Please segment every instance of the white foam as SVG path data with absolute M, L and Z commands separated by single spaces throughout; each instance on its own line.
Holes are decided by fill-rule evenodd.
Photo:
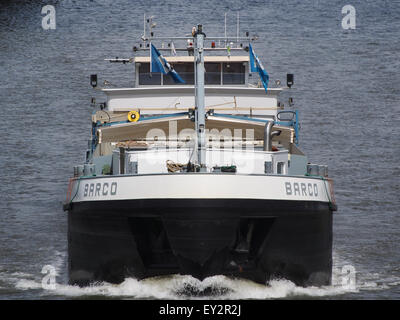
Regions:
M 48 294 L 52 294 L 70 296 L 91 296 L 95 295 L 108 296 L 120 296 L 122 297 L 126 296 L 141 299 L 155 298 L 156 299 L 172 299 L 170 290 L 171 284 L 169 281 L 161 281 L 153 279 L 148 279 L 140 281 L 133 278 L 127 278 L 125 281 L 118 285 L 111 284 L 104 282 L 85 287 L 56 284 L 56 290 L 49 290 Z
M 363 270 L 356 270 L 357 279 L 355 288 L 349 288 L 341 285 L 342 269 L 343 265 L 351 265 L 351 262 L 340 260 L 338 256 L 334 251 L 333 258 L 334 265 L 332 279 L 332 285 L 319 287 L 300 287 L 288 280 L 271 280 L 268 285 L 261 285 L 248 280 L 230 278 L 220 275 L 207 278 L 202 281 L 190 276 L 177 275 L 149 278 L 140 281 L 133 278 L 128 278 L 119 285 L 102 282 L 86 287 L 79 287 L 56 282 L 55 289 L 42 289 L 42 275 L 40 271 L 35 275 L 24 272 L 8 272 L 0 269 L 0 280 L 20 290 L 40 290 L 39 294 L 43 296 L 64 296 L 69 297 L 92 296 L 119 297 L 137 299 L 265 299 L 305 297 L 318 297 L 342 295 L 349 293 L 359 293 L 363 291 L 385 290 L 400 285 L 400 277 L 392 275 L 383 275 L 375 272 L 369 273 Z M 65 254 L 56 252 L 55 259 L 52 264 L 59 274 L 65 262 Z M 209 295 L 196 296 L 186 295 L 185 291 L 188 287 Z
M 35 289 L 40 289 L 42 288 L 42 284 L 37 282 L 33 280 L 25 279 L 21 279 L 16 282 L 15 287 L 18 289 L 24 290 Z
M 337 287 L 328 286 L 326 287 L 299 287 L 287 280 L 275 280 L 270 282 L 268 286 L 258 284 L 248 280 L 235 279 L 231 279 L 224 276 L 216 276 L 208 278 L 201 281 L 190 276 L 173 275 L 175 276 L 151 278 L 140 281 L 131 277 L 127 279 L 119 285 L 115 285 L 104 282 L 85 287 L 57 284 L 54 290 L 43 290 L 43 295 L 80 296 L 95 296 L 128 297 L 138 299 L 244 299 L 268 299 L 301 296 L 322 296 L 342 294 L 350 291 Z M 190 296 L 180 293 L 189 285 L 201 292 L 205 289 L 212 287 L 222 294 L 207 296 Z M 41 283 L 30 280 L 19 280 L 16 287 L 24 290 L 41 288 Z
M 361 291 L 382 290 L 387 289 L 391 286 L 400 285 L 399 279 L 391 278 L 392 282 L 382 282 L 366 281 L 361 283 L 357 283 L 356 288 L 352 289 L 347 288 L 340 285 L 336 285 L 317 287 L 302 287 L 296 286 L 293 282 L 286 280 L 276 280 L 270 281 L 268 285 L 261 285 L 248 280 L 240 279 L 232 279 L 221 275 L 207 278 L 201 281 L 190 276 L 174 275 L 173 276 L 159 277 L 145 279 L 140 281 L 133 278 L 127 278 L 125 281 L 118 285 L 102 282 L 86 287 L 82 287 L 56 283 L 55 289 L 50 289 L 42 290 L 41 294 L 47 296 L 68 296 L 72 297 L 89 296 L 121 297 L 137 299 L 254 299 L 267 299 L 305 297 L 315 297 L 334 296 L 349 293 L 356 293 Z M 20 279 L 15 282 L 15 287 L 21 290 L 38 289 L 42 289 L 42 282 L 29 279 Z M 202 296 L 192 296 L 183 294 L 184 290 L 188 285 L 200 292 L 208 288 L 213 288 L 216 295 Z

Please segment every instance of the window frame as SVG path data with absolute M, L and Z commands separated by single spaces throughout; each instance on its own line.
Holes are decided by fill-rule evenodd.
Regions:
M 249 75 L 249 65 L 247 61 L 241 62 L 231 62 L 237 64 L 242 64 L 244 67 L 244 81 L 241 83 L 237 83 L 227 84 L 223 82 L 224 76 L 224 71 L 223 73 L 224 64 L 229 63 L 225 61 L 222 62 L 206 62 L 205 65 L 206 68 L 208 63 L 216 64 L 220 64 L 220 80 L 219 84 L 211 84 L 205 83 L 205 85 L 232 86 L 244 86 L 248 85 Z M 159 84 L 142 84 L 139 82 L 140 78 L 140 70 L 143 64 L 151 65 L 149 62 L 136 62 L 135 65 L 135 87 L 147 87 L 160 86 L 164 86 L 164 78 L 165 74 L 160 74 L 161 80 Z M 194 85 L 195 81 L 193 81 L 193 84 L 166 84 L 165 86 L 173 86 L 177 85 L 190 86 Z M 195 72 L 192 73 L 195 75 Z

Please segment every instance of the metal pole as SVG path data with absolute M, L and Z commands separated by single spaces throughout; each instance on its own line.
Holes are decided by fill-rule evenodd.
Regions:
M 266 123 L 264 129 L 264 143 L 263 150 L 266 151 L 271 151 L 272 149 L 272 128 L 274 124 L 274 121 L 270 121 Z
M 227 25 L 227 18 L 226 20 L 227 14 L 228 13 L 225 13 L 224 18 L 224 27 L 225 35 L 224 33 L 225 39 L 224 45 L 225 49 L 227 45 L 227 39 L 226 41 L 227 35 L 227 28 L 226 23 Z
M 144 31 L 143 35 L 144 41 L 146 38 L 146 15 L 144 12 L 144 21 L 143 19 L 144 25 Z
M 197 136 L 198 146 L 198 163 L 200 166 L 200 171 L 206 171 L 206 159 L 205 136 L 205 99 L 204 76 L 205 72 L 204 65 L 204 41 L 205 35 L 202 29 L 202 25 L 198 25 L 197 30 L 195 36 L 195 68 L 196 79 L 195 86 L 195 116 Z
M 237 38 L 236 42 L 237 41 L 236 45 L 238 48 L 239 44 L 239 10 L 237 13 Z

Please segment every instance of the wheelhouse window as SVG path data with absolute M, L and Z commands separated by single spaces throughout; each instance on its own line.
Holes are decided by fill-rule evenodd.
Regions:
M 205 63 L 205 84 L 214 85 L 220 85 L 221 83 L 221 63 Z
M 245 84 L 246 75 L 245 74 L 246 70 L 245 65 L 241 62 L 226 63 L 224 62 L 205 62 L 205 85 L 229 85 L 236 84 L 234 85 Z M 183 85 L 179 83 L 175 83 L 171 76 L 167 74 L 154 73 L 150 73 L 150 63 L 140 63 L 137 71 L 139 72 L 138 79 L 140 85 Z M 186 85 L 194 85 L 194 62 L 178 63 L 180 62 L 171 64 L 175 70 L 184 81 Z
M 161 74 L 159 73 L 150 73 L 150 64 L 148 63 L 141 63 L 139 69 L 139 85 L 161 85 Z
M 171 65 L 174 69 L 185 82 L 185 84 L 193 85 L 194 83 L 194 64 L 192 63 L 174 63 L 176 64 L 171 64 Z M 170 75 L 166 74 L 163 74 L 163 85 L 171 85 L 178 84 L 180 83 L 175 83 L 173 79 Z
M 241 63 L 223 63 L 223 84 L 244 84 L 245 82 L 245 66 Z

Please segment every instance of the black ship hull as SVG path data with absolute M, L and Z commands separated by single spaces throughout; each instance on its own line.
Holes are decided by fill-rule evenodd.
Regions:
M 243 199 L 154 199 L 148 200 L 91 201 L 74 203 L 69 209 L 68 224 L 69 279 L 71 284 L 86 285 L 98 281 L 119 283 L 129 276 L 141 279 L 154 276 L 173 274 L 188 274 L 200 279 L 215 275 L 224 275 L 249 279 L 264 284 L 272 279 L 283 278 L 302 286 L 317 285 L 327 285 L 331 283 L 332 263 L 332 212 L 327 203 L 311 201 L 255 200 Z

